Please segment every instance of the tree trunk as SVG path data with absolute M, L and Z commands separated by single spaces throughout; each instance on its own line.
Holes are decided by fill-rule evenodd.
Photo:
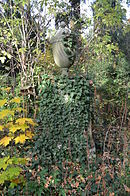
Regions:
M 80 53 L 81 45 L 81 36 L 80 38 L 81 33 L 81 29 L 80 14 L 80 0 L 70 0 L 71 6 L 71 18 L 74 23 L 74 25 L 72 31 L 74 32 L 76 40 L 77 45 L 76 52 L 76 58 L 77 60 Z

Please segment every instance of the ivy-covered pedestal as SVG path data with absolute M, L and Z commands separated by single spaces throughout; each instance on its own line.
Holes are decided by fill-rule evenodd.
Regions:
M 66 160 L 70 160 L 74 162 L 77 162 L 81 164 L 86 164 L 87 160 L 87 152 L 86 150 L 88 143 L 86 135 L 90 118 L 90 101 L 92 92 L 88 80 L 80 76 L 77 76 L 73 78 L 63 77 L 56 77 L 52 79 L 46 76 L 43 80 L 41 96 L 40 115 L 41 125 L 42 129 L 42 133 L 39 139 L 42 146 L 40 153 L 42 157 L 42 164 L 51 166 L 57 164 L 62 164 Z

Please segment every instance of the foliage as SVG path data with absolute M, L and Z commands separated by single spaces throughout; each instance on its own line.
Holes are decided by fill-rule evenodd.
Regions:
M 119 1 L 106 1 L 108 0 L 102 1 L 98 1 L 98 0 L 93 3 L 92 7 L 93 11 L 93 31 L 90 31 L 89 33 L 84 40 L 86 44 L 82 52 L 82 55 L 84 52 L 83 60 L 84 58 L 84 64 L 83 62 L 84 67 L 90 76 L 92 74 L 97 84 L 101 86 L 104 82 L 104 80 L 108 79 L 108 75 L 107 75 L 109 67 L 112 67 L 116 69 L 116 65 L 118 69 L 123 66 L 124 63 L 126 67 L 127 62 L 122 63 L 122 60 L 125 61 L 126 57 L 123 52 L 125 52 L 121 48 L 121 43 L 124 36 L 125 38 L 126 32 L 128 35 L 128 23 L 126 23 L 125 18 L 125 10 L 121 5 Z M 124 49 L 127 50 L 129 49 Z
M 32 160 L 29 166 L 27 176 L 28 182 L 24 191 L 28 194 L 64 195 L 93 195 L 97 194 L 108 195 L 120 195 L 125 193 L 127 195 L 129 191 L 128 172 L 128 162 L 127 147 L 123 147 L 128 142 L 125 138 L 126 131 L 122 132 L 122 138 L 120 138 L 120 131 L 122 128 L 122 123 L 127 130 L 125 116 L 119 116 L 124 121 L 120 122 L 118 115 L 111 106 L 112 110 L 106 111 L 106 104 L 104 100 L 100 101 L 98 94 L 95 94 L 94 113 L 95 120 L 92 124 L 94 135 L 97 136 L 95 141 L 97 153 L 97 158 L 95 159 L 90 158 L 90 156 L 92 148 L 90 139 L 87 128 L 89 119 L 85 119 L 83 124 L 83 118 L 88 115 L 86 112 L 84 117 L 84 111 L 89 111 L 90 109 L 85 102 L 92 89 L 88 86 L 88 82 L 85 78 L 77 76 L 73 78 L 56 77 L 52 78 L 44 76 L 41 88 L 42 89 L 41 93 L 42 99 L 40 110 L 40 119 L 41 125 L 37 131 L 35 139 L 35 145 L 31 152 Z M 99 134 L 105 134 L 105 136 L 100 139 Z M 99 149 L 100 141 L 103 147 Z M 68 96 L 65 100 L 66 93 Z M 86 132 L 83 131 L 85 127 Z M 83 107 L 88 108 L 87 110 Z
M 36 165 L 31 171 L 33 175 L 29 175 L 29 180 L 27 184 L 26 191 L 29 194 L 36 194 L 43 195 L 41 194 L 56 195 L 84 195 L 88 194 L 93 195 L 97 194 L 108 195 L 118 195 L 123 194 L 128 195 L 129 190 L 128 185 L 129 187 L 128 172 L 128 164 L 124 171 L 120 166 L 121 164 L 120 159 L 114 159 L 114 157 L 109 158 L 106 154 L 103 159 L 101 158 L 96 161 L 91 162 L 89 168 L 85 167 L 82 167 L 79 163 L 75 163 L 70 161 L 66 161 L 62 162 L 62 165 L 58 167 L 57 165 L 48 170 L 44 167 L 40 167 L 40 162 L 37 168 Z M 37 166 L 38 158 L 35 157 L 35 161 L 33 161 L 33 165 L 36 164 Z M 109 162 L 110 160 L 110 164 L 108 164 Z
M 89 85 L 89 80 L 83 77 L 79 76 L 75 76 L 74 78 L 58 77 L 51 78 L 44 74 L 40 95 L 41 99 L 40 110 L 40 114 L 41 130 L 37 133 L 35 145 L 33 149 L 33 162 L 31 167 L 32 169 L 31 173 L 36 170 L 36 168 L 40 167 L 43 173 L 46 169 L 49 175 L 52 172 L 54 176 L 60 175 L 62 179 L 62 173 L 63 163 L 70 161 L 71 163 L 76 164 L 86 165 L 88 160 L 88 156 L 86 150 L 87 141 L 89 146 L 91 149 L 91 145 L 89 142 L 86 134 L 88 126 L 90 119 L 90 101 L 92 97 L 92 90 Z M 58 167 L 61 169 L 61 172 L 54 169 Z M 47 180 L 43 175 L 43 183 Z M 60 179 L 56 181 L 56 185 Z M 40 156 L 36 155 L 40 154 Z
M 80 11 L 79 0 L 73 0 L 68 2 L 53 0 L 16 0 L 2 0 L 0 4 L 0 83 L 4 88 L 0 89 L 0 194 L 9 195 L 79 195 L 83 196 L 88 195 L 129 195 L 129 184 L 128 141 L 129 139 L 128 125 L 129 69 L 129 19 L 127 22 L 125 16 L 125 11 L 118 0 L 97 0 L 92 4 L 93 14 L 93 18 L 88 18 L 84 13 L 80 18 Z M 70 69 L 69 78 L 61 77 L 59 68 L 54 63 L 52 55 L 51 47 L 46 41 L 46 37 L 52 35 L 54 22 L 50 23 L 52 19 L 55 20 L 55 28 L 59 22 L 64 20 L 69 27 L 77 33 L 74 39 L 77 45 L 78 49 L 75 47 L 75 43 L 68 39 L 64 39 L 64 44 L 76 50 L 76 59 L 73 66 Z M 36 124 L 31 118 L 35 109 L 35 101 L 39 116 L 34 115 L 40 123 L 34 137 L 34 127 Z M 15 96 L 16 91 L 20 91 L 23 97 Z M 11 84 L 11 88 L 6 88 L 7 84 Z M 85 76 L 89 74 L 90 82 Z M 89 33 L 85 30 L 90 27 Z M 75 71 L 77 71 L 79 76 L 75 75 Z M 71 17 L 74 21 L 69 21 Z M 82 32 L 83 36 L 78 35 Z
M 8 157 L 0 158 L 0 169 L 2 172 L 0 174 L 0 184 L 5 184 L 6 187 L 7 182 L 10 182 L 10 186 L 12 189 L 15 185 L 16 186 L 21 183 L 25 183 L 25 179 L 24 178 L 21 174 L 22 170 L 21 165 L 25 165 L 26 163 L 26 159 L 24 158 L 18 158 L 14 156 L 11 159 L 8 155 Z
M 35 1 L 33 1 L 33 7 L 31 1 L 16 1 L 6 1 L 0 4 L 1 5 L 0 16 L 1 20 L 0 35 L 0 44 L 1 48 L 0 55 L 1 66 L 3 63 L 2 69 L 6 74 L 11 75 L 14 80 L 14 86 L 16 86 L 15 77 L 16 79 L 16 70 L 18 75 L 19 70 L 20 72 L 21 86 L 25 88 L 25 87 L 30 86 L 34 88 L 35 84 L 34 83 L 34 71 L 39 60 L 41 54 L 44 49 L 45 38 L 44 37 L 46 33 L 45 15 L 43 16 L 36 14 L 33 10 L 38 8 Z M 39 17 L 40 21 L 40 25 L 37 21 Z M 32 90 L 35 97 L 35 89 Z M 33 17 L 30 16 L 33 12 Z
M 18 154 L 20 153 L 18 149 L 17 148 L 18 145 L 23 144 L 27 141 L 26 140 L 32 139 L 33 135 L 33 127 L 36 125 L 31 118 L 24 118 L 22 117 L 23 113 L 25 110 L 21 107 L 20 106 L 21 102 L 21 98 L 19 97 L 15 97 L 11 99 L 1 99 L 0 102 L 0 139 L 1 151 L 2 153 L 0 159 L 0 185 L 3 187 L 9 186 L 9 184 L 11 188 L 18 185 L 19 184 L 25 184 L 25 180 L 23 174 L 22 175 L 23 170 L 22 165 L 25 165 L 27 162 L 27 158 L 21 158 L 17 154 L 16 156 L 16 151 Z M 10 90 L 10 88 L 9 88 L 5 88 L 7 89 L 1 89 L 5 91 Z
M 59 161 L 66 159 L 64 158 L 80 161 L 86 160 L 85 155 L 83 155 L 85 151 L 85 146 L 86 140 L 83 132 L 87 129 L 89 121 L 90 116 L 89 112 L 90 108 L 90 96 L 91 90 L 89 87 L 89 83 L 86 79 L 81 77 L 75 76 L 75 78 L 68 79 L 63 77 L 56 78 L 56 77 L 51 80 L 48 78 L 43 79 L 43 83 L 41 87 L 41 93 L 40 118 L 43 131 L 41 138 L 44 142 L 42 142 L 42 147 L 46 155 L 45 162 L 47 165 Z M 50 153 L 50 149 L 54 150 Z M 52 142 L 55 140 L 55 143 Z M 78 147 L 81 146 L 81 149 Z

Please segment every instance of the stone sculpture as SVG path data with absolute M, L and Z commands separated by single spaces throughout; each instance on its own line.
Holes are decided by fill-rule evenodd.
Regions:
M 65 22 L 61 22 L 60 27 L 52 38 L 51 37 L 50 43 L 52 44 L 52 48 L 54 60 L 56 64 L 60 67 L 61 67 L 62 73 L 64 75 L 68 75 L 68 70 L 73 63 L 74 62 L 75 54 L 75 48 L 73 46 L 73 41 L 71 32 L 66 26 Z

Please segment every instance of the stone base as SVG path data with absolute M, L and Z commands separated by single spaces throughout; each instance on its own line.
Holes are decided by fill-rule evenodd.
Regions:
M 62 75 L 64 76 L 68 76 L 68 68 L 61 68 Z

